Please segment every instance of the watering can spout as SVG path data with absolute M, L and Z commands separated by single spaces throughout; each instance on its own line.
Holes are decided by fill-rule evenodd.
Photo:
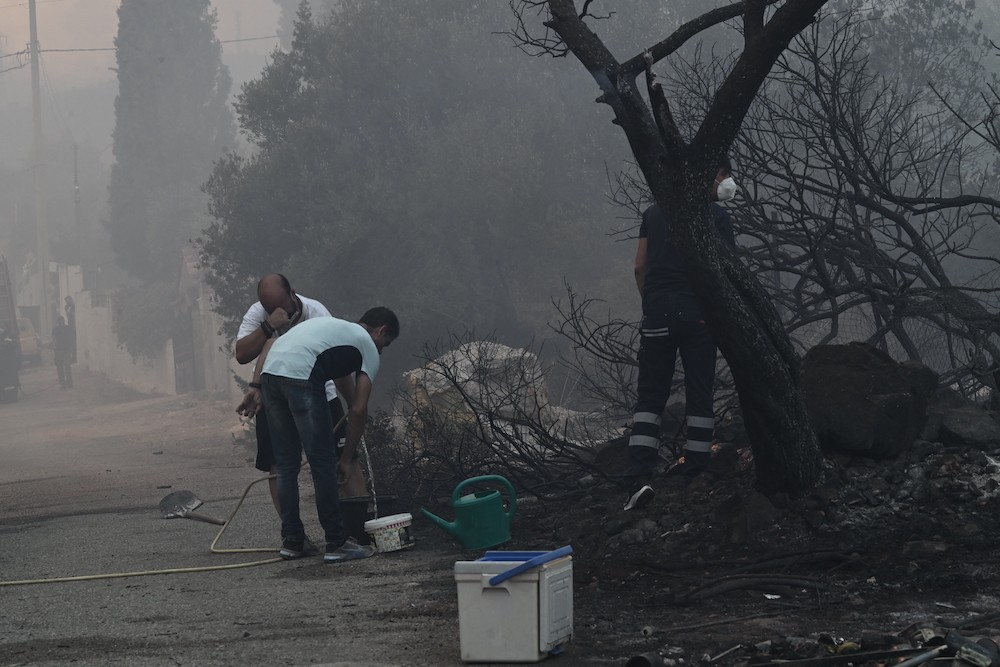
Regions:
M 454 537 L 457 537 L 457 524 L 453 522 L 449 522 L 435 515 L 424 508 L 421 509 L 422 514 L 440 527 Z

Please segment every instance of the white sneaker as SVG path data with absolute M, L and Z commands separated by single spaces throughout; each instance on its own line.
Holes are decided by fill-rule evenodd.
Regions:
M 646 506 L 653 498 L 655 493 L 652 487 L 648 485 L 644 485 L 630 495 L 625 504 L 623 510 L 628 511 L 635 509 L 640 509 Z

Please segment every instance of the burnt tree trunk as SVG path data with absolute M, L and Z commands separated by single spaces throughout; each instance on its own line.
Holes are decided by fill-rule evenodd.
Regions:
M 718 165 L 735 138 L 750 105 L 778 57 L 793 37 L 811 23 L 826 0 L 749 0 L 713 10 L 685 24 L 667 38 L 625 62 L 619 63 L 583 19 L 573 0 L 547 0 L 550 18 L 545 25 L 556 33 L 593 76 L 603 92 L 597 101 L 608 104 L 615 112 L 615 123 L 621 126 L 652 193 L 663 210 L 673 212 L 673 239 L 687 261 L 687 272 L 699 302 L 733 374 L 755 460 L 757 487 L 764 492 L 782 491 L 799 496 L 818 482 L 823 465 L 821 452 L 798 386 L 799 361 L 775 308 L 760 285 L 730 250 L 722 245 L 708 215 L 708 193 Z M 701 30 L 743 14 L 745 50 L 719 88 L 696 135 L 689 142 L 682 138 L 671 115 L 670 104 L 650 69 Z M 649 102 L 640 94 L 636 78 L 645 73 Z M 765 9 L 770 5 L 780 5 L 765 24 Z

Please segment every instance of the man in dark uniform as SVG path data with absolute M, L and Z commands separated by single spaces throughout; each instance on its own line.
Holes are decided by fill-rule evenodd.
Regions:
M 64 308 L 66 320 L 66 324 L 71 328 L 73 334 L 71 358 L 72 364 L 77 362 L 76 324 L 75 313 L 75 303 L 72 296 L 66 296 L 64 300 L 65 305 Z
M 631 490 L 624 509 L 629 510 L 643 506 L 655 495 L 649 483 L 658 459 L 661 419 L 670 392 L 678 351 L 684 371 L 686 400 L 686 440 L 680 472 L 693 476 L 707 468 L 714 431 L 713 392 L 717 350 L 715 341 L 703 317 L 684 271 L 682 257 L 670 241 L 669 221 L 657 204 L 644 211 L 635 263 L 635 278 L 642 300 L 643 316 L 640 347 L 637 398 L 628 449 L 630 466 L 625 478 Z M 737 190 L 728 158 L 720 164 L 712 189 L 713 198 L 724 201 L 731 199 Z M 726 245 L 735 246 L 733 226 L 730 216 L 717 202 L 711 202 L 711 214 L 716 228 Z
M 75 337 L 73 329 L 67 324 L 62 316 L 57 316 L 57 323 L 53 330 L 52 335 L 54 346 L 54 358 L 60 384 L 64 390 L 73 387 L 71 367 L 73 360 L 73 347 Z

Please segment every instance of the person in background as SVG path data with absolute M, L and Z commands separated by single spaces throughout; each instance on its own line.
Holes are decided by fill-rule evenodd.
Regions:
M 55 364 L 60 384 L 63 389 L 69 389 L 73 385 L 71 368 L 73 361 L 73 354 L 74 332 L 62 316 L 57 316 L 57 322 L 52 333 Z
M 73 335 L 71 355 L 71 359 L 72 363 L 77 363 L 77 357 L 76 325 L 75 312 L 75 303 L 72 297 L 67 295 L 64 300 L 64 308 L 66 323 L 72 331 Z
M 267 342 L 260 356 L 259 371 L 239 408 L 245 409 L 258 401 L 255 390 L 262 391 L 278 473 L 279 509 L 282 521 L 280 555 L 287 560 L 307 555 L 304 530 L 299 511 L 298 479 L 303 451 L 308 461 L 314 483 L 317 512 L 327 540 L 324 562 L 333 563 L 373 556 L 374 548 L 359 545 L 347 535 L 340 517 L 338 487 L 347 483 L 354 472 L 359 443 L 367 420 L 369 399 L 380 364 L 380 354 L 399 336 L 399 321 L 392 311 L 382 306 L 370 309 L 355 323 L 331 317 L 314 318 L 297 326 L 281 337 Z M 348 404 L 346 444 L 338 455 L 331 416 L 326 404 L 324 384 L 332 380 Z
M 686 398 L 686 438 L 683 461 L 676 470 L 687 476 L 695 476 L 708 466 L 714 433 L 714 384 L 717 350 L 715 341 L 698 305 L 685 273 L 682 257 L 670 240 L 670 218 L 655 204 L 644 212 L 640 230 L 634 271 L 637 286 L 642 299 L 642 318 L 636 403 L 628 449 L 630 466 L 624 478 L 630 490 L 624 507 L 626 511 L 645 506 L 654 496 L 653 488 L 649 485 L 658 459 L 661 419 L 671 388 L 678 352 L 683 366 Z M 727 201 L 735 197 L 736 187 L 729 158 L 723 158 L 710 191 L 716 201 Z M 709 204 L 715 228 L 725 244 L 736 247 L 732 219 L 723 207 L 714 201 Z

